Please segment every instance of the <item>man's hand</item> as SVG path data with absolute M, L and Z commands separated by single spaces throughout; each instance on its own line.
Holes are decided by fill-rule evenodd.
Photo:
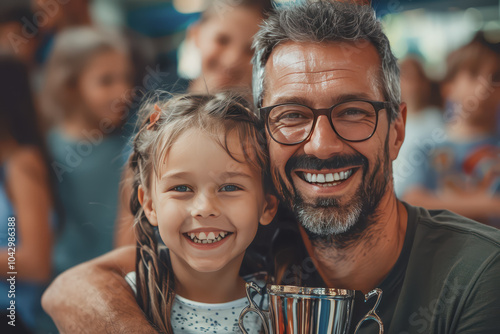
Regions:
M 58 276 L 45 292 L 42 298 L 42 305 L 45 311 L 51 316 L 61 333 L 156 333 L 147 320 L 136 302 L 134 294 L 124 278 L 126 273 L 134 270 L 135 258 L 135 246 L 129 246 L 115 250 L 95 259 L 72 268 Z

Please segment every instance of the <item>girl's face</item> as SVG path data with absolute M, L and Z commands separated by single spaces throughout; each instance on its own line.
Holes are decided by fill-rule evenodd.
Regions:
M 201 23 L 193 29 L 195 43 L 200 51 L 202 74 L 209 90 L 217 90 L 236 86 L 251 87 L 252 70 L 251 61 L 253 54 L 251 47 L 253 35 L 257 33 L 262 16 L 258 10 L 241 6 L 237 7 L 222 6 L 219 11 L 215 11 L 206 21 Z
M 129 60 L 126 55 L 116 51 L 107 51 L 96 55 L 92 58 L 83 71 L 78 80 L 77 89 L 83 104 L 88 113 L 86 116 L 92 123 L 99 124 L 102 120 L 106 119 L 107 124 L 120 125 L 125 118 L 126 108 L 123 100 L 126 92 L 131 88 L 131 70 Z
M 192 129 L 183 133 L 169 150 L 158 178 L 154 177 L 153 185 L 149 194 L 145 194 L 141 187 L 139 191 L 139 198 L 151 224 L 158 227 L 162 239 L 170 251 L 173 263 L 180 263 L 198 272 L 216 272 L 227 266 L 239 269 L 245 251 L 255 237 L 259 223 L 268 225 L 276 213 L 277 201 L 273 196 L 264 194 L 260 172 L 246 163 L 238 163 L 211 137 L 198 129 Z M 228 136 L 229 149 L 233 156 L 240 161 L 245 161 L 237 133 Z

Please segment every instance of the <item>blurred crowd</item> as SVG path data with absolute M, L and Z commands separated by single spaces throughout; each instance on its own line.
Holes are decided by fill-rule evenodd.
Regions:
M 212 2 L 185 31 L 184 46 L 193 53 L 183 65 L 194 74 L 191 80 L 180 78 L 175 70 L 177 60 L 165 61 L 149 37 L 127 28 L 103 28 L 94 24 L 87 0 L 58 1 L 32 0 L 29 6 L 12 5 L 0 11 L 0 225 L 1 291 L 7 290 L 8 236 L 8 217 L 16 217 L 15 265 L 17 273 L 16 302 L 18 306 L 15 333 L 56 332 L 55 327 L 40 308 L 40 297 L 47 284 L 59 273 L 119 246 L 134 243 L 133 218 L 128 207 L 131 191 L 125 166 L 130 150 L 129 143 L 134 131 L 135 114 L 140 101 L 150 90 L 159 88 L 168 91 L 214 92 L 225 89 L 235 89 L 251 98 L 252 54 L 252 37 L 271 6 L 270 1 L 230 0 Z M 500 227 L 500 46 L 489 41 L 480 32 L 469 42 L 448 55 L 445 79 L 436 83 L 429 79 L 421 59 L 412 55 L 400 61 L 402 99 L 408 106 L 405 143 L 393 167 L 397 196 L 410 203 L 432 209 L 445 208 L 492 226 Z M 2 319 L 7 317 L 9 301 L 3 291 L 0 301 Z M 0 331 L 14 333 L 3 320 Z

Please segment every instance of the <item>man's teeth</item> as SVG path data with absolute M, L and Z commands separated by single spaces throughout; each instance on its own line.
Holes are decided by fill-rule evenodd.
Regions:
M 340 173 L 315 174 L 309 173 L 303 173 L 304 178 L 307 182 L 312 183 L 330 183 L 336 181 L 340 181 L 344 180 L 348 178 L 352 175 L 353 170 L 351 168 L 350 170 L 340 172 Z
M 229 235 L 229 232 L 224 232 L 220 231 L 222 232 L 209 232 L 208 235 L 204 232 L 201 232 L 197 234 L 193 232 L 189 233 L 188 237 L 189 236 L 193 242 L 198 243 L 206 244 L 207 243 L 213 243 L 219 241 L 220 241 Z

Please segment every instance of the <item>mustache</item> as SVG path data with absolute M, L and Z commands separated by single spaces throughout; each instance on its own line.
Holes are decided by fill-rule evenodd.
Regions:
M 315 170 L 330 169 L 337 169 L 360 165 L 365 167 L 365 171 L 368 166 L 368 161 L 363 155 L 359 154 L 346 154 L 332 157 L 328 159 L 320 159 L 313 156 L 304 155 L 296 156 L 291 157 L 288 161 L 285 166 L 285 171 L 287 175 L 291 175 L 291 171 L 298 169 L 311 169 Z

